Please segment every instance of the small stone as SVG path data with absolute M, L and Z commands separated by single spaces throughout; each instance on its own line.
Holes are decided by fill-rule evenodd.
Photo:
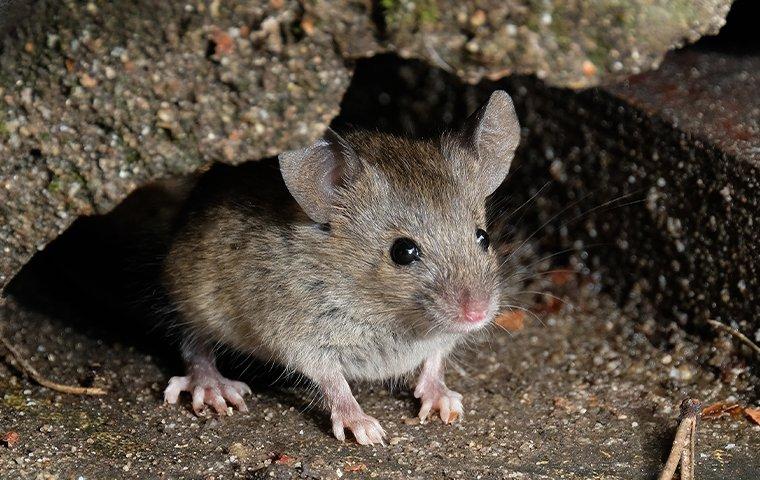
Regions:
M 313 21 L 311 17 L 305 16 L 301 22 L 301 27 L 305 34 L 311 37 L 314 33 L 315 29 Z
M 476 28 L 482 26 L 485 22 L 487 18 L 486 13 L 480 9 L 475 11 L 475 12 L 470 19 L 470 24 Z
M 582 64 L 582 71 L 584 76 L 589 77 L 593 77 L 597 72 L 597 67 L 589 60 L 585 60 Z
M 86 88 L 93 88 L 98 85 L 97 84 L 97 80 L 92 77 L 88 74 L 86 73 L 81 74 L 81 75 L 79 80 L 81 85 Z

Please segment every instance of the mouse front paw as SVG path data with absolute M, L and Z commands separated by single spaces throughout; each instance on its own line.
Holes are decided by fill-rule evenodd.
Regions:
M 189 392 L 192 396 L 192 407 L 195 414 L 200 415 L 208 404 L 219 414 L 227 414 L 227 402 L 241 412 L 247 412 L 248 408 L 243 397 L 247 394 L 251 394 L 251 390 L 245 383 L 225 378 L 218 372 L 211 372 L 195 373 L 185 376 L 176 376 L 171 378 L 164 392 L 165 403 L 176 404 L 181 392 Z
M 441 419 L 444 423 L 449 424 L 463 417 L 462 395 L 449 389 L 442 382 L 422 382 L 415 388 L 414 397 L 421 399 L 421 407 L 418 416 L 421 421 L 425 421 L 430 413 L 438 411 Z
M 357 442 L 362 445 L 384 444 L 385 432 L 378 421 L 373 417 L 360 411 L 346 414 L 332 414 L 332 424 L 333 432 L 336 438 L 341 441 L 345 441 L 345 428 L 349 429 L 353 434 Z

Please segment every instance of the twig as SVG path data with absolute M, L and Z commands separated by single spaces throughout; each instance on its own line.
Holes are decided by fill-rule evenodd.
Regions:
M 661 480 L 671 480 L 680 461 L 681 464 L 681 480 L 694 480 L 694 457 L 696 434 L 696 426 L 701 408 L 701 403 L 695 399 L 685 399 L 681 405 L 681 413 L 680 422 L 675 437 L 671 451 L 664 467 L 658 479 Z
M 715 320 L 709 319 L 706 321 L 713 327 L 728 333 L 739 340 L 751 349 L 760 358 L 760 347 L 742 333 L 735 329 L 729 326 Z
M 81 387 L 62 384 L 49 380 L 40 374 L 27 360 L 23 358 L 19 351 L 0 333 L 0 342 L 11 355 L 12 359 L 22 372 L 28 376 L 41 386 L 63 393 L 79 395 L 105 395 L 107 391 L 98 387 Z

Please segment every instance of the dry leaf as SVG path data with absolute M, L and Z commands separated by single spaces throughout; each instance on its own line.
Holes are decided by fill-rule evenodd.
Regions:
M 549 278 L 553 284 L 558 286 L 562 286 L 566 284 L 573 279 L 574 272 L 570 270 L 559 270 L 551 272 L 551 273 Z
M 9 431 L 3 436 L 2 440 L 3 444 L 4 442 L 8 448 L 13 448 L 18 442 L 20 437 L 18 433 L 14 431 Z
M 274 458 L 274 463 L 282 465 L 285 464 L 285 465 L 289 464 L 294 461 L 294 459 L 286 454 L 282 453 L 281 453 Z
M 723 402 L 717 402 L 702 409 L 701 414 L 701 419 L 716 419 L 728 415 L 735 416 L 733 417 L 739 416 L 745 411 L 739 404 Z
M 560 311 L 563 305 L 562 301 L 554 297 L 546 297 L 543 304 L 536 309 L 540 312 L 549 313 L 556 313 Z
M 744 411 L 745 415 L 752 421 L 756 424 L 760 426 L 760 408 L 745 408 Z
M 524 326 L 525 316 L 525 312 L 517 310 L 518 311 L 507 311 L 500 315 L 495 319 L 495 323 L 509 331 L 517 331 L 521 330 Z

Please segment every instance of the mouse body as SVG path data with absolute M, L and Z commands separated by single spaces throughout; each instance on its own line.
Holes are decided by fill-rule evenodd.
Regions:
M 331 416 L 334 435 L 342 441 L 348 428 L 360 444 L 382 443 L 385 433 L 377 420 L 365 413 L 352 395 L 348 380 L 375 381 L 403 377 L 419 370 L 414 395 L 421 400 L 420 418 L 435 410 L 447 424 L 463 416 L 462 396 L 445 387 L 444 362 L 451 350 L 493 320 L 500 303 L 499 261 L 488 240 L 485 201 L 505 178 L 519 140 L 519 124 L 509 95 L 499 90 L 459 129 L 432 140 L 413 140 L 380 133 L 352 132 L 341 136 L 331 130 L 311 146 L 281 154 L 277 160 L 253 162 L 240 167 L 218 166 L 204 176 L 191 195 L 164 264 L 164 286 L 173 306 L 182 337 L 181 352 L 187 367 L 186 376 L 173 377 L 165 391 L 165 401 L 175 404 L 183 390 L 191 393 L 196 414 L 208 406 L 221 413 L 227 411 L 227 404 L 246 412 L 244 397 L 251 390 L 243 383 L 223 377 L 215 367 L 214 350 L 219 344 L 303 374 L 318 386 Z

